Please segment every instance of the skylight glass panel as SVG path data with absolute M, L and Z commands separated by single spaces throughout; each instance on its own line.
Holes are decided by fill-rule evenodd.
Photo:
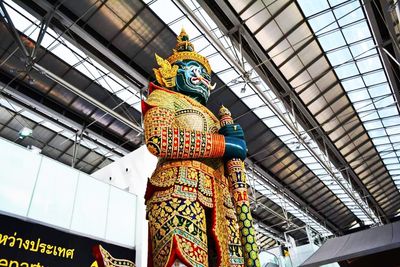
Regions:
M 355 90 L 348 93 L 348 95 L 350 99 L 352 102 L 356 102 L 368 99 L 370 98 L 368 91 L 364 88 L 360 90 Z
M 218 72 L 222 70 L 228 69 L 230 66 L 224 58 L 219 53 L 214 56 L 212 56 L 208 58 L 210 65 L 211 65 L 214 72 Z
M 332 33 L 322 35 L 319 37 L 318 38 L 323 49 L 326 51 L 334 49 L 338 47 L 340 47 L 346 44 L 346 43 L 341 33 L 337 30 L 338 31 L 330 32 Z
M 342 30 L 348 44 L 353 43 L 361 40 L 371 36 L 367 23 L 364 21 L 357 23 L 354 25 L 348 26 L 344 28 Z
M 220 32 L 215 23 L 209 16 L 202 8 L 197 8 L 194 12 L 197 17 L 211 29 L 216 29 Z M 188 0 L 191 2 L 192 2 L 192 0 Z M 186 2 L 188 2 L 187 0 Z
M 387 132 L 390 135 L 389 138 L 392 143 L 396 145 L 399 145 L 400 141 L 400 134 L 391 134 L 388 129 Z M 398 133 L 400 132 L 396 129 L 396 131 L 394 132 Z
M 251 95 L 253 96 L 249 96 L 241 99 L 247 104 L 248 107 L 252 109 L 258 107 L 263 106 L 264 104 L 264 102 L 260 99 L 258 95 Z
M 369 121 L 374 120 L 379 118 L 379 114 L 374 110 L 373 111 L 369 111 L 359 112 L 359 116 L 362 122 L 363 121 Z
M 8 109 L 18 113 L 19 112 L 23 109 L 18 105 L 14 104 L 13 104 L 5 99 L 1 94 L 0 97 L 0 105 Z
M 397 107 L 393 106 L 389 107 L 388 107 L 378 110 L 379 117 L 380 116 L 382 118 L 393 116 L 397 116 L 399 115 Z
M 179 10 L 175 4 L 170 1 L 167 1 L 160 0 L 153 2 L 150 6 L 153 11 L 167 24 L 168 24 L 183 16 L 183 13 Z
M 374 98 L 379 97 L 385 95 L 391 94 L 391 91 L 389 85 L 386 83 L 382 84 L 369 87 L 368 89 L 369 93 L 373 99 Z
M 324 10 L 329 9 L 329 5 L 327 1 L 325 0 L 313 1 L 315 0 L 298 0 L 298 2 L 302 7 L 302 9 L 306 17 L 313 15 Z
M 183 27 L 189 36 L 191 38 L 195 38 L 200 35 L 200 33 L 198 29 L 186 18 L 188 17 L 185 17 L 181 19 L 180 20 L 169 25 L 170 27 L 175 33 L 178 37 Z
M 45 121 L 41 123 L 41 125 L 47 128 L 48 128 L 53 131 L 57 133 L 62 131 L 63 129 L 60 127 L 56 125 L 55 124 L 48 121 Z
M 116 92 L 121 90 L 123 89 L 122 85 L 113 79 L 108 76 L 104 76 L 97 79 L 96 82 L 100 83 L 103 87 L 104 88 L 112 92 Z
M 382 68 L 382 66 L 379 58 L 377 54 L 376 56 L 372 57 L 369 57 L 365 59 L 359 60 L 357 60 L 357 66 L 359 69 L 361 73 L 369 72 L 375 70 Z
M 138 100 L 138 98 L 134 95 L 126 90 L 119 91 L 116 95 L 121 99 L 127 103 L 131 105 L 137 102 Z
M 278 126 L 282 125 L 282 123 L 276 116 L 272 116 L 274 117 L 263 119 L 263 120 L 265 124 L 272 128 Z M 256 114 L 260 117 L 263 117 L 258 114 Z M 264 110 L 263 108 L 262 110 Z M 272 114 L 272 111 L 271 112 Z
M 334 52 L 327 53 L 327 56 L 332 65 L 334 66 L 342 64 L 352 59 L 352 56 L 349 49 L 347 48 L 343 48 L 343 49 L 332 51 Z
M 209 46 L 211 46 L 211 45 L 208 41 L 204 36 L 199 37 L 201 38 L 195 38 L 195 39 L 191 41 L 194 46 L 196 51 L 201 54 L 202 54 L 202 51 Z
M 386 130 L 390 137 L 394 137 L 398 135 L 399 133 L 400 135 L 400 125 L 396 125 L 398 126 L 393 126 L 386 128 Z
M 348 63 L 334 68 L 337 75 L 339 79 L 343 79 L 351 77 L 356 75 L 360 73 L 359 72 L 357 66 L 353 63 Z
M 309 21 L 311 27 L 314 31 L 316 34 L 320 35 L 329 31 L 331 31 L 337 28 L 338 27 L 334 16 L 332 12 L 322 13 L 321 15 L 310 18 Z
M 352 1 L 348 3 L 350 4 L 343 5 L 339 7 L 335 8 L 333 12 L 338 20 L 339 25 L 342 27 L 353 22 L 358 20 L 365 19 L 363 12 L 360 5 L 358 1 Z
M 82 61 L 81 61 L 75 68 L 92 80 L 95 80 L 105 74 L 103 73 L 96 68 L 89 62 L 86 60 Z
M 20 113 L 20 114 L 24 116 L 37 123 L 39 123 L 43 121 L 44 120 L 40 117 L 27 110 L 25 110 Z
M 78 63 L 80 59 L 78 58 L 76 54 L 75 54 L 69 49 L 67 47 L 60 43 L 57 43 L 59 44 L 55 46 L 51 46 L 53 47 L 51 52 L 57 56 L 62 55 L 62 59 L 68 64 L 72 66 Z
M 347 79 L 340 82 L 345 90 L 348 91 L 365 87 L 364 83 L 362 78 L 358 77 L 355 78 Z
M 387 125 L 399 124 L 400 120 L 399 111 L 393 97 L 385 74 L 367 23 L 359 1 L 353 1 L 333 9 L 336 19 L 340 18 L 338 22 L 342 27 L 339 32 L 344 34 L 346 45 L 352 53 L 353 61 L 356 60 L 356 65 L 361 74 L 344 67 L 335 68 L 338 78 L 344 79 L 349 71 L 354 78 L 342 80 L 342 85 L 347 92 L 350 100 L 363 123 L 371 138 L 384 163 L 389 170 L 391 175 L 395 172 L 400 171 L 400 162 L 398 157 L 393 157 L 394 153 L 390 152 L 395 146 L 392 136 L 398 133 L 400 127 L 390 131 Z M 322 36 L 318 38 L 322 45 L 325 51 L 335 47 L 328 47 L 323 43 L 327 41 Z M 328 54 L 328 57 L 332 65 L 338 64 L 338 59 Z M 301 8 L 306 12 L 310 8 L 306 5 L 302 5 L 300 1 Z M 388 161 L 389 153 L 392 158 Z M 310 17 L 310 22 L 314 19 Z
M 389 127 L 395 125 L 399 125 L 400 123 L 400 115 L 399 117 L 395 116 L 392 117 L 384 118 L 383 117 L 382 122 L 385 127 Z
M 382 83 L 387 82 L 387 80 L 384 72 L 381 70 L 382 71 L 378 71 L 368 74 L 364 74 L 362 77 L 365 83 L 365 85 L 370 86 Z
M 360 56 L 358 55 L 366 56 L 370 55 L 375 54 L 377 53 L 376 49 L 372 49 L 376 46 L 371 38 L 368 38 L 367 40 L 350 45 L 349 47 L 354 56 Z

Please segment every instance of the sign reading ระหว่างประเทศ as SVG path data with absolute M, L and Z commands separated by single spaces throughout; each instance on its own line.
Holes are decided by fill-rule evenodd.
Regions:
M 81 267 L 102 266 L 118 266 L 111 263 L 116 258 L 126 266 L 132 266 L 135 259 L 135 250 L 122 247 L 92 239 L 65 232 L 41 225 L 25 221 L 4 215 L 0 215 L 0 267 L 64 267 L 77 266 Z M 101 253 L 105 260 L 110 259 L 106 264 L 96 263 L 96 252 Z

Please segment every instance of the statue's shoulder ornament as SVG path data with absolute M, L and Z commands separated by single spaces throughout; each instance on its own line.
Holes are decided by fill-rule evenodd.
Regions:
M 172 110 L 174 110 L 174 103 L 175 95 L 176 93 L 172 91 L 162 87 L 158 86 L 153 83 L 149 83 L 149 94 L 147 99 L 146 100 L 142 100 L 141 104 L 142 106 L 142 114 L 145 115 L 148 110 L 153 107 L 159 107 L 166 108 Z

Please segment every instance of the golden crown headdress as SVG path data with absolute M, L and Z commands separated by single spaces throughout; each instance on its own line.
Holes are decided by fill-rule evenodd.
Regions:
M 207 59 L 196 52 L 195 52 L 193 44 L 189 40 L 188 36 L 184 29 L 182 29 L 180 34 L 177 38 L 177 43 L 172 55 L 165 60 L 156 54 L 155 56 L 157 62 L 160 67 L 158 69 L 154 68 L 153 70 L 155 74 L 157 81 L 160 85 L 165 86 L 170 88 L 175 86 L 175 78 L 177 74 L 178 66 L 171 66 L 176 62 L 182 60 L 193 60 L 198 62 L 203 65 L 207 72 L 211 75 L 211 67 Z

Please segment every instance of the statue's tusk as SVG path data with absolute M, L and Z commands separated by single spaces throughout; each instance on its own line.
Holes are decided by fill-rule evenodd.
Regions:
M 213 84 L 215 85 L 211 85 L 211 84 L 208 86 L 210 90 L 211 91 L 215 89 L 216 85 L 216 83 Z

